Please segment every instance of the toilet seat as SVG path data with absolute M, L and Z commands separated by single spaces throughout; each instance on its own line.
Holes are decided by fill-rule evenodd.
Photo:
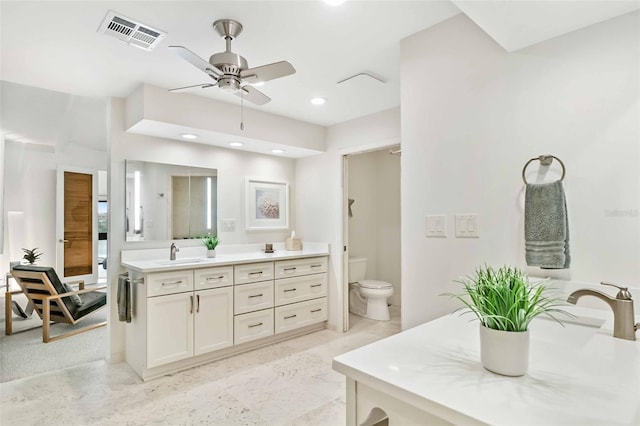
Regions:
M 391 284 L 387 282 L 375 280 L 363 280 L 358 282 L 358 285 L 363 288 L 370 289 L 388 289 L 393 288 Z

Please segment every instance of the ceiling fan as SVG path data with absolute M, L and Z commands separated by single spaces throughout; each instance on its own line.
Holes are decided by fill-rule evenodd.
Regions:
M 208 62 L 183 46 L 168 46 L 172 51 L 208 75 L 215 82 L 182 87 L 169 90 L 174 91 L 194 87 L 209 88 L 217 85 L 222 91 L 233 93 L 257 105 L 263 105 L 271 101 L 269 97 L 253 87 L 253 85 L 293 74 L 297 71 L 287 60 L 252 68 L 249 68 L 245 58 L 231 51 L 231 41 L 239 35 L 243 28 L 240 22 L 228 18 L 214 21 L 213 27 L 218 34 L 226 40 L 226 51 L 211 55 Z

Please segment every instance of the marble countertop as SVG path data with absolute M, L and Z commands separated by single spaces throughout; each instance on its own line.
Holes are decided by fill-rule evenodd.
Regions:
M 523 377 L 504 377 L 485 370 L 480 363 L 479 324 L 468 315 L 450 314 L 334 358 L 333 369 L 355 380 L 456 424 L 529 425 L 635 425 L 640 424 L 640 341 L 629 341 L 612 337 L 613 315 L 610 311 L 569 306 L 567 310 L 600 326 L 596 327 L 566 323 L 565 327 L 547 319 L 535 319 L 530 325 L 531 332 L 529 370 Z
M 266 261 L 294 259 L 319 256 L 329 256 L 328 244 L 303 244 L 303 250 L 297 251 L 289 251 L 278 245 L 274 245 L 275 249 L 274 253 L 266 253 L 255 245 L 237 246 L 219 251 L 215 258 L 209 258 L 205 257 L 206 250 L 201 248 L 189 247 L 182 248 L 177 254 L 175 261 L 169 261 L 169 249 L 127 250 L 122 250 L 122 256 L 121 265 L 126 268 L 143 273 L 185 269 L 192 269 Z

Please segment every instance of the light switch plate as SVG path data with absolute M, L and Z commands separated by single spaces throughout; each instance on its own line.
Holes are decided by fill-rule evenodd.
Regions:
M 425 217 L 425 236 L 429 238 L 431 237 L 442 238 L 446 238 L 446 228 L 447 230 L 446 221 L 446 215 L 429 215 Z
M 236 223 L 235 219 L 221 219 L 220 223 L 221 225 L 221 231 L 224 232 L 235 232 L 236 228 Z
M 477 214 L 459 214 L 455 216 L 455 236 L 458 238 L 479 238 L 479 218 Z

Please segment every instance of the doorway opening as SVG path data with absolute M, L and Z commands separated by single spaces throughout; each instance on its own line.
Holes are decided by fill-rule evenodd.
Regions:
M 343 238 L 344 244 L 343 267 L 344 332 L 363 321 L 386 321 L 387 309 L 390 321 L 400 321 L 401 279 L 400 176 L 400 149 L 398 145 L 372 151 L 360 152 L 344 156 L 343 183 Z M 385 300 L 388 309 L 384 308 Z M 377 287 L 371 290 L 371 286 Z

